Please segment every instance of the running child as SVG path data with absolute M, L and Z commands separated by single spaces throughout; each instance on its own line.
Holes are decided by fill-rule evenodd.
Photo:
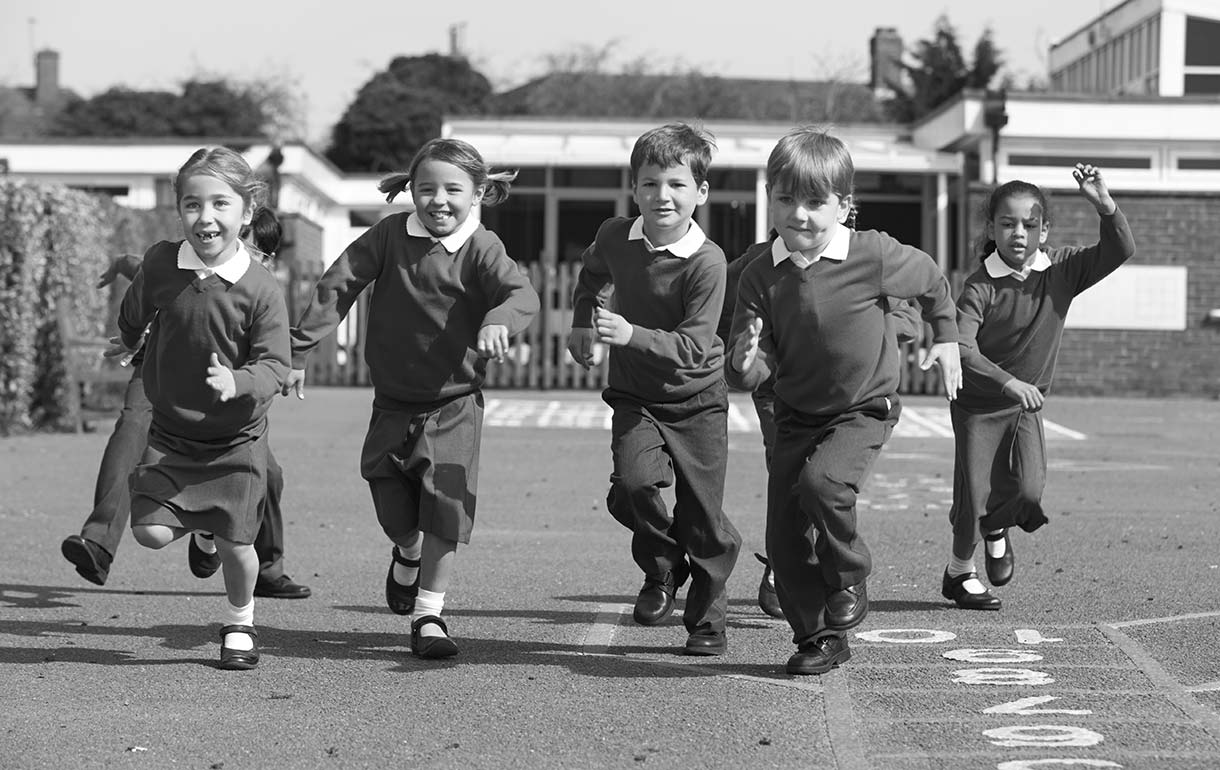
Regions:
M 143 385 L 154 412 L 143 457 L 131 477 L 131 520 L 134 539 L 149 548 L 160 548 L 194 531 L 212 534 L 220 556 L 227 597 L 222 613 L 220 668 L 249 670 L 259 662 L 253 593 L 260 564 L 252 543 L 258 529 L 258 509 L 267 488 L 267 410 L 288 371 L 290 352 L 286 303 L 276 277 L 254 260 L 238 236 L 249 222 L 265 190 L 241 155 L 222 146 L 197 150 L 179 170 L 174 188 L 185 241 L 156 243 L 145 255 L 141 269 L 122 300 L 119 318 L 121 347 L 133 355 L 144 339 Z
M 871 556 L 856 527 L 856 497 L 899 416 L 899 369 L 895 335 L 885 330 L 888 298 L 918 300 L 924 320 L 932 326 L 933 343 L 921 367 L 939 365 L 947 397 L 955 398 L 961 379 L 954 310 L 948 282 L 932 258 L 877 231 L 852 231 L 845 224 L 852 207 L 854 165 L 841 140 L 812 128 L 797 128 L 781 139 L 768 158 L 766 188 L 778 235 L 768 257 L 756 259 L 742 270 L 725 371 L 731 385 L 751 390 L 774 375 L 776 437 L 769 474 L 766 544 L 781 608 L 791 627 L 797 651 L 786 663 L 790 674 L 822 674 L 851 658 L 845 632 L 863 621 L 868 609 L 866 579 L 871 570 Z
M 990 195 L 985 208 L 985 239 L 981 266 L 967 278 L 957 305 L 964 381 L 960 397 L 950 406 L 955 436 L 954 490 L 950 518 L 953 535 L 951 558 L 942 580 L 942 595 L 964 609 L 999 610 L 1002 602 L 979 581 L 973 559 L 980 533 L 985 541 L 985 568 L 990 583 L 998 588 L 1012 580 L 1015 560 L 1008 531 L 1013 525 L 1032 533 L 1048 521 L 1041 505 L 1047 469 L 1043 423 L 1040 411 L 1050 388 L 1068 309 L 1076 296 L 1117 269 L 1136 252 L 1129 223 L 1112 198 L 1100 170 L 1090 164 L 1077 164 L 1072 173 L 1082 195 L 1100 215 L 1100 241 L 1088 247 L 1046 248 L 1052 219 L 1048 198 L 1039 187 L 1016 179 L 999 187 Z
M 741 256 L 728 264 L 725 300 L 716 336 L 727 346 L 741 273 L 755 259 L 771 253 L 772 243 L 778 236 L 778 232 L 772 228 L 767 240 L 750 246 Z M 764 448 L 764 464 L 769 470 L 775 439 L 774 402 L 774 373 L 750 393 L 753 406 L 758 420 Z M 898 345 L 894 351 L 899 354 L 901 344 L 919 340 L 922 326 L 917 308 L 910 303 L 891 299 L 887 303 L 886 322 L 887 332 L 892 332 Z M 777 618 L 784 618 L 776 592 L 774 574 L 766 555 L 755 552 L 754 556 L 764 566 L 757 593 L 757 604 L 765 614 Z M 844 224 L 850 228 L 855 228 L 855 208 L 853 207 Z
M 468 545 L 474 521 L 484 403 L 481 389 L 488 359 L 502 360 L 512 336 L 526 329 L 541 305 L 526 275 L 507 254 L 500 239 L 481 225 L 475 208 L 495 205 L 506 198 L 515 172 L 492 173 L 476 149 L 464 141 L 443 138 L 429 141 L 416 153 L 407 172 L 389 175 L 378 186 L 389 200 L 409 189 L 416 212 L 389 215 L 351 243 L 319 281 L 311 303 L 292 332 L 293 369 L 282 390 L 285 396 L 294 388 L 302 399 L 307 355 L 341 323 L 359 294 L 374 282 L 368 315 L 365 353 L 374 389 L 373 412 L 361 455 L 361 474 L 368 482 L 379 523 L 394 545 L 385 584 L 385 599 L 392 612 L 410 616 L 412 653 L 423 658 L 446 658 L 459 653 L 441 616 L 459 542 Z
M 103 453 L 95 486 L 94 506 L 78 535 L 70 535 L 61 543 L 61 552 L 83 578 L 99 585 L 105 585 L 123 533 L 127 528 L 130 509 L 129 477 L 144 453 L 153 409 L 144 392 L 142 372 L 143 351 L 136 353 L 131 361 L 132 374 L 124 394 L 123 406 Z M 283 473 L 268 446 L 267 492 L 260 507 L 260 526 L 253 545 L 259 558 L 259 572 L 254 591 L 256 597 L 288 599 L 307 598 L 312 594 L 309 587 L 295 582 L 283 570 L 284 541 L 282 510 Z M 266 207 L 258 207 L 242 237 L 253 257 L 269 269 L 280 244 L 282 229 L 274 213 Z M 188 542 L 188 564 L 193 575 L 203 578 L 210 577 L 220 568 L 220 559 L 211 537 L 197 532 Z M 101 277 L 97 288 L 107 287 L 119 275 L 133 281 L 141 266 L 141 257 L 125 255 L 113 260 Z
M 725 293 L 726 260 L 722 252 L 691 218 L 708 197 L 707 173 L 714 145 L 706 134 L 685 124 L 671 124 L 650 130 L 637 139 L 630 157 L 630 178 L 640 217 L 606 219 L 585 253 L 573 299 L 573 320 L 567 350 L 586 369 L 593 361 L 594 342 L 610 345 L 608 386 L 602 397 L 612 409 L 611 446 L 613 465 L 607 508 L 613 517 L 632 532 L 632 555 L 645 577 L 634 607 L 634 620 L 642 625 L 657 625 L 672 613 L 676 592 L 690 576 L 683 618 L 688 637 L 684 649 L 690 655 L 718 655 L 726 652 L 727 579 L 735 564 L 741 539 L 722 509 L 727 456 L 727 390 L 723 376 L 723 345 L 715 333 Z M 676 501 L 670 516 L 661 489 L 674 485 Z M 604 306 L 612 288 L 615 311 Z

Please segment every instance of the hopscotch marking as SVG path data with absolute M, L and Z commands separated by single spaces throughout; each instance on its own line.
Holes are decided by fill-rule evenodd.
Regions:
M 484 421 L 486 426 L 576 429 L 609 429 L 612 412 L 609 407 L 594 396 L 585 399 L 573 400 L 533 398 L 510 398 L 496 397 L 487 399 L 484 409 Z M 908 407 L 903 409 L 899 422 L 893 433 L 893 437 L 920 438 L 950 438 L 954 435 L 948 407 Z M 759 429 L 757 416 L 749 403 L 730 400 L 727 419 L 729 433 L 757 433 Z M 1073 440 L 1085 440 L 1087 435 L 1044 419 L 1049 438 L 1063 438 Z

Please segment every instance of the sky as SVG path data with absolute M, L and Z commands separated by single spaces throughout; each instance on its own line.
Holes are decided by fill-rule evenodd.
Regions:
M 60 52 L 60 84 L 87 98 L 114 86 L 174 90 L 195 75 L 217 75 L 237 81 L 268 79 L 290 86 L 303 96 L 308 140 L 325 145 L 330 129 L 362 85 L 396 56 L 449 51 L 451 28 L 458 25 L 465 55 L 498 89 L 517 85 L 546 71 L 546 56 L 610 48 L 612 64 L 643 59 L 662 72 L 678 67 L 724 76 L 811 80 L 838 75 L 863 82 L 868 78 L 868 41 L 878 26 L 894 26 L 909 46 L 930 36 L 937 16 L 945 14 L 958 31 L 960 43 L 968 53 L 987 26 L 1019 82 L 1044 73 L 1047 48 L 1121 0 L 691 0 L 665 3 L 654 0 L 616 0 L 606 3 L 575 0 L 465 0 L 430 4 L 416 0 L 343 0 L 323 4 L 300 0 L 212 0 L 206 3 L 149 0 L 0 0 L 0 86 L 31 86 L 34 81 L 34 51 L 49 47 Z

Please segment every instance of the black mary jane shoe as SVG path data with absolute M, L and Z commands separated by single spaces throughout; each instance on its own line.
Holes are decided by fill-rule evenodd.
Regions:
M 398 550 L 395 546 L 392 550 L 392 561 L 386 577 L 385 597 L 388 608 L 397 615 L 408 615 L 413 613 L 420 583 L 420 559 L 407 559 L 399 554 Z M 394 578 L 394 567 L 395 563 L 411 568 L 417 569 L 415 580 L 411 584 L 405 585 L 398 583 Z
M 192 574 L 198 578 L 203 579 L 211 577 L 221 567 L 221 559 L 219 553 L 215 551 L 211 553 L 204 552 L 196 543 L 194 533 L 188 536 L 188 565 Z
M 764 566 L 764 571 L 759 585 L 757 601 L 760 608 L 767 616 L 784 619 L 783 611 L 779 603 L 778 596 L 772 580 L 772 569 L 768 559 L 761 554 L 755 552 L 755 556 Z
M 964 588 L 964 583 L 970 579 L 977 579 L 977 573 L 973 572 L 951 577 L 946 569 L 942 581 L 942 596 L 954 602 L 960 609 L 981 610 L 1001 610 L 1002 603 L 1000 599 L 986 590 L 980 594 L 971 593 Z
M 414 620 L 411 625 L 411 645 L 413 654 L 420 658 L 431 659 L 438 659 L 451 657 L 457 655 L 459 651 L 457 645 L 449 638 L 446 624 L 439 616 L 431 615 L 425 615 Z M 445 635 L 441 637 L 423 636 L 419 632 L 423 626 L 430 624 L 438 626 Z
M 701 629 L 690 634 L 684 646 L 684 654 L 699 656 L 715 656 L 724 654 L 728 649 L 726 632 L 707 629 Z
M 633 610 L 633 618 L 638 625 L 652 626 L 660 624 L 672 613 L 676 598 L 676 593 L 689 576 L 689 569 L 684 559 L 672 569 L 658 575 L 646 575 L 645 581 L 636 599 Z
M 984 546 L 985 567 L 989 582 L 994 586 L 999 587 L 1008 583 L 1013 578 L 1015 560 L 1012 547 L 1007 528 L 996 534 L 984 534 L 984 540 L 992 542 L 1004 540 L 1005 550 L 1004 556 L 993 558 Z
M 798 647 L 798 651 L 790 657 L 786 665 L 787 673 L 793 675 L 822 675 L 852 658 L 846 638 L 838 636 L 825 636 L 814 641 L 805 643 Z
M 220 655 L 220 668 L 226 670 L 248 670 L 253 668 L 258 664 L 260 657 L 257 638 L 258 634 L 254 627 L 246 625 L 227 625 L 220 628 L 220 633 L 222 644 Z M 237 650 L 224 646 L 224 637 L 230 633 L 244 633 L 250 636 L 255 644 L 251 650 Z
M 868 613 L 869 604 L 867 596 L 866 583 L 862 580 L 859 584 L 832 592 L 827 596 L 824 614 L 826 626 L 833 630 L 841 631 L 853 628 L 861 623 Z

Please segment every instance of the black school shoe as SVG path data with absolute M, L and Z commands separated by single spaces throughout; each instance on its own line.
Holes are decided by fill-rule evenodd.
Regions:
M 457 645 L 449 638 L 447 626 L 440 617 L 433 615 L 425 615 L 414 620 L 411 625 L 411 645 L 413 654 L 420 658 L 431 659 L 439 659 L 451 657 L 457 655 L 459 651 Z M 422 636 L 419 629 L 428 624 L 437 625 L 445 635 L 440 637 L 428 636 Z
M 257 638 L 258 634 L 253 626 L 243 625 L 226 625 L 219 630 L 222 642 L 219 668 L 226 670 L 248 670 L 254 668 L 259 661 L 260 657 Z M 230 633 L 244 633 L 249 635 L 255 644 L 251 650 L 237 650 L 224 646 L 224 637 Z
M 112 561 L 112 555 L 96 543 L 79 535 L 70 535 L 61 543 L 61 551 L 64 557 L 75 566 L 77 573 L 85 579 L 100 586 L 105 584 L 108 577 L 108 571 Z
M 799 645 L 797 652 L 789 658 L 786 667 L 787 674 L 795 675 L 819 675 L 827 672 L 852 658 L 846 638 L 835 636 L 825 636 L 816 640 Z
M 397 615 L 409 615 L 413 612 L 418 594 L 420 582 L 420 559 L 408 559 L 400 555 L 396 547 L 392 547 L 392 561 L 386 576 L 385 591 L 385 598 L 388 608 Z M 398 583 L 394 578 L 394 567 L 395 563 L 417 570 L 415 579 L 411 584 L 405 585 Z
M 834 630 L 847 630 L 860 624 L 868 613 L 869 607 L 866 588 L 866 584 L 863 580 L 857 585 L 831 592 L 827 596 L 824 614 L 826 626 Z
M 265 579 L 261 574 L 256 580 L 254 591 L 254 597 L 282 599 L 298 599 L 311 597 L 311 589 L 304 585 L 296 583 L 286 574 L 273 579 Z
M 977 573 L 973 572 L 951 577 L 946 568 L 942 580 L 942 595 L 947 599 L 954 601 L 958 608 L 974 610 L 1001 610 L 1002 603 L 1000 599 L 986 590 L 981 594 L 974 594 L 967 591 L 964 587 L 964 582 L 973 578 L 977 578 Z
M 759 607 L 767 616 L 783 619 L 784 615 L 778 599 L 777 593 L 772 581 L 772 569 L 768 559 L 761 554 L 755 552 L 755 556 L 764 566 L 764 571 L 759 586 L 757 599 Z
M 984 540 L 993 542 L 1003 540 L 1005 545 L 1005 552 L 1003 556 L 994 559 L 984 546 L 985 567 L 989 582 L 994 586 L 999 587 L 1005 585 L 1012 579 L 1014 572 L 1015 559 L 1007 527 L 998 534 L 984 534 Z
M 193 533 L 188 536 L 188 565 L 193 575 L 202 579 L 212 576 L 221 567 L 221 561 L 218 551 L 210 554 L 201 550 L 195 542 L 195 537 Z
M 684 560 L 673 569 L 659 575 L 647 575 L 635 602 L 633 616 L 636 623 L 647 626 L 657 625 L 666 619 L 672 612 L 675 602 L 675 594 L 689 576 L 689 568 Z
M 695 631 L 689 635 L 684 647 L 685 653 L 689 655 L 708 656 L 723 655 L 727 650 L 727 639 L 725 631 L 718 631 L 709 629 Z

